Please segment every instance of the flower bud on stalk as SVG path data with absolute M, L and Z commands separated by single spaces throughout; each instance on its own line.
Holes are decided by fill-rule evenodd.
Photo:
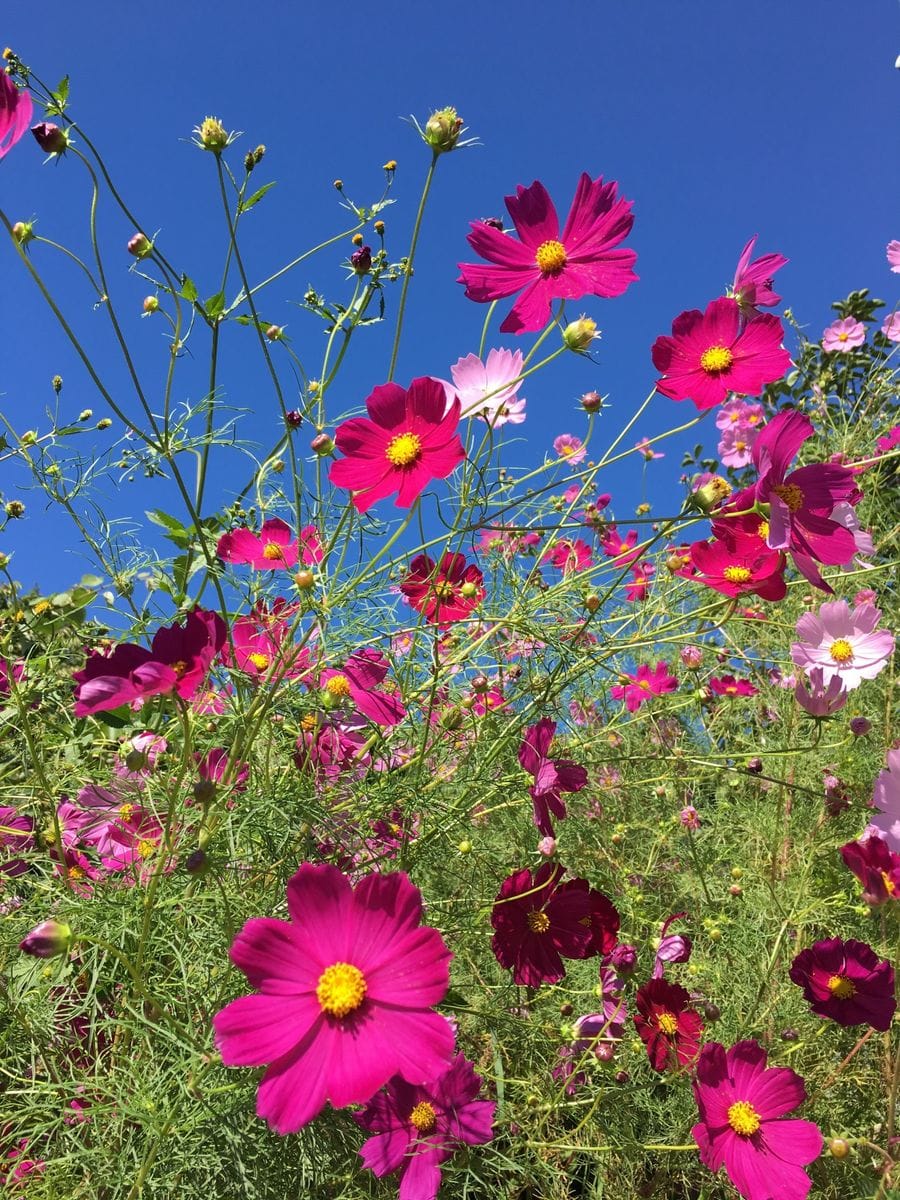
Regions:
M 153 247 L 152 243 L 143 232 L 136 232 L 129 240 L 127 244 L 128 253 L 134 257 L 140 259 L 145 257 L 151 253 Z
M 590 347 L 593 341 L 599 339 L 600 333 L 594 320 L 585 316 L 583 316 L 577 320 L 569 323 L 564 330 L 562 335 L 565 345 L 570 349 L 579 353 L 585 353 Z
M 333 453 L 335 446 L 333 439 L 325 433 L 320 433 L 315 436 L 310 443 L 310 447 L 314 453 L 321 457 L 328 456 Z
M 67 953 L 72 940 L 72 931 L 68 925 L 52 920 L 46 920 L 29 932 L 20 944 L 20 950 L 25 953 L 38 958 L 49 958 L 59 956 Z
M 18 245 L 24 246 L 33 239 L 34 235 L 33 222 L 28 222 L 18 221 L 12 227 L 12 234 Z
M 433 112 L 426 123 L 423 133 L 424 141 L 438 154 L 452 151 L 456 146 L 465 125 L 453 107 L 447 107 Z

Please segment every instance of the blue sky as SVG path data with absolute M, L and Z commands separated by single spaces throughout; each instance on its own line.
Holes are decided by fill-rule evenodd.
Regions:
M 865 285 L 893 306 L 900 277 L 888 273 L 883 247 L 900 233 L 895 141 L 900 21 L 894 0 L 849 7 L 837 0 L 759 0 L 750 6 L 707 1 L 549 6 L 532 0 L 505 8 L 462 0 L 448 7 L 400 1 L 375 7 L 350 0 L 334 10 L 312 4 L 186 6 L 162 0 L 136 14 L 119 3 L 90 0 L 90 17 L 73 20 L 71 7 L 49 0 L 39 20 L 8 22 L 0 37 L 49 82 L 70 73 L 72 112 L 103 152 L 111 172 L 149 233 L 158 229 L 166 253 L 208 295 L 217 290 L 225 242 L 211 159 L 189 144 L 191 129 L 210 113 L 245 133 L 234 152 L 237 167 L 245 150 L 264 142 L 268 153 L 253 182 L 279 181 L 241 231 L 254 279 L 343 226 L 334 178 L 360 203 L 378 197 L 386 158 L 398 160 L 393 206 L 385 213 L 392 258 L 403 254 L 429 155 L 402 116 L 453 103 L 483 144 L 442 160 L 423 232 L 397 380 L 448 374 L 450 363 L 476 347 L 484 311 L 464 298 L 455 264 L 472 257 L 465 240 L 469 219 L 501 212 L 503 195 L 540 177 L 564 216 L 580 171 L 615 179 L 634 204 L 638 283 L 615 302 L 587 299 L 570 310 L 594 315 L 603 331 L 596 364 L 571 358 L 522 389 L 530 401 L 523 458 L 538 460 L 558 432 L 584 432 L 576 397 L 590 387 L 609 394 L 614 407 L 602 419 L 618 425 L 653 386 L 650 345 L 678 313 L 722 294 L 744 241 L 758 232 L 760 251 L 780 250 L 792 260 L 777 280 L 784 300 L 815 337 L 830 320 L 829 302 Z M 8 244 L 0 244 L 3 309 L 0 404 L 17 430 L 45 428 L 50 376 L 64 376 L 63 409 L 70 414 L 103 406 Z M 37 217 L 40 234 L 83 249 L 89 193 L 76 161 L 46 164 L 30 138 L 0 162 L 0 205 L 12 220 Z M 3 495 L 25 499 L 29 517 L 6 532 L 2 549 L 16 551 L 15 576 L 48 589 L 65 586 L 87 569 L 66 526 L 4 466 Z M 100 216 L 114 296 L 152 393 L 160 385 L 167 357 L 159 323 L 138 320 L 146 285 L 126 272 L 131 261 L 119 250 L 132 231 L 106 205 Z M 280 431 L 275 401 L 258 360 L 248 354 L 248 331 L 228 328 L 220 380 L 227 402 L 243 409 L 241 436 L 269 444 Z M 301 268 L 263 305 L 266 318 L 286 324 L 298 352 L 316 362 L 323 335 L 313 319 L 289 304 L 311 284 L 340 299 L 349 243 Z M 118 392 L 126 385 L 83 283 L 64 261 L 39 249 L 42 268 Z M 385 378 L 392 333 L 391 321 L 361 333 L 336 403 L 348 409 Z M 113 515 L 140 518 L 144 509 L 171 504 L 164 483 L 102 488 L 103 503 Z M 638 456 L 601 485 L 613 493 L 622 525 L 642 497 Z M 671 497 L 684 441 L 649 468 L 651 500 Z M 656 434 L 693 414 L 658 396 L 633 437 Z M 200 348 L 179 376 L 178 398 L 196 401 L 204 390 Z M 236 475 L 234 460 L 222 460 L 212 479 L 223 502 Z

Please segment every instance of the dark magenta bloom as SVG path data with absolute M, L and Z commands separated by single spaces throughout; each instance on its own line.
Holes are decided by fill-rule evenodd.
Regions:
M 29 816 L 19 813 L 14 807 L 0 806 L 0 876 L 5 875 L 13 877 L 23 874 L 29 869 L 29 862 L 18 856 L 35 848 L 34 829 L 34 822 Z
M 20 90 L 10 76 L 4 71 L 0 71 L 0 159 L 2 159 L 22 137 L 26 131 L 32 116 L 33 104 L 30 94 L 27 90 Z
M 659 977 L 650 979 L 638 989 L 635 998 L 636 1012 L 634 1019 L 638 1033 L 645 1045 L 651 1066 L 658 1072 L 689 1066 L 696 1059 L 704 1026 L 699 1014 L 691 1005 L 690 995 L 685 988 Z
M 76 682 L 74 716 L 82 717 L 98 712 L 114 709 L 124 704 L 135 704 L 153 695 L 172 691 L 179 680 L 173 668 L 154 660 L 152 653 L 146 648 L 131 644 L 122 644 L 109 651 L 103 652 L 90 651 L 85 667 L 73 676 Z
M 526 729 L 518 754 L 521 767 L 535 779 L 529 790 L 533 803 L 535 824 L 540 833 L 546 836 L 555 836 L 550 813 L 563 820 L 566 815 L 566 806 L 561 793 L 576 793 L 586 786 L 588 779 L 586 768 L 566 759 L 551 759 L 549 755 L 551 744 L 556 732 L 556 723 L 548 718 L 542 718 L 537 724 Z
M 464 554 L 445 552 L 437 564 L 426 554 L 417 555 L 411 562 L 409 572 L 400 585 L 400 591 L 414 609 L 423 615 L 429 623 L 447 625 L 467 618 L 484 599 L 485 593 L 482 571 L 474 564 L 467 564 Z
M 397 695 L 381 690 L 380 686 L 388 674 L 389 664 L 380 651 L 369 648 L 354 652 L 340 669 L 327 669 L 320 674 L 319 683 L 330 705 L 335 706 L 346 700 L 353 704 L 363 715 L 381 726 L 391 726 L 401 722 L 407 711 Z
M 743 679 L 738 679 L 732 674 L 727 674 L 720 677 L 711 677 L 709 681 L 709 687 L 714 694 L 727 697 L 750 696 L 758 694 L 758 689 L 747 680 Z
M 790 969 L 790 978 L 801 987 L 812 1011 L 843 1026 L 869 1025 L 880 1031 L 885 1031 L 890 1027 L 896 1007 L 894 991 L 894 969 L 887 960 L 880 960 L 868 944 L 851 939 L 833 938 L 819 941 L 795 957 Z
M 773 307 L 779 303 L 782 297 L 773 291 L 773 278 L 776 272 L 790 261 L 779 253 L 764 254 L 751 262 L 751 258 L 758 235 L 754 235 L 744 247 L 737 265 L 731 293 L 739 305 L 743 318 L 748 319 L 760 315 L 759 307 Z
M 900 898 L 900 855 L 892 851 L 884 838 L 870 834 L 865 840 L 845 844 L 840 851 L 845 864 L 863 884 L 863 898 L 867 903 L 875 905 Z

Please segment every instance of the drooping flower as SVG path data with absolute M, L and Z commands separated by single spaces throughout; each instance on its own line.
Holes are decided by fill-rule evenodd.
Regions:
M 521 424 L 525 419 L 525 398 L 517 395 L 521 382 L 518 378 L 523 372 L 523 352 L 496 348 L 490 350 L 484 362 L 473 353 L 461 358 L 451 368 L 452 384 L 442 380 L 448 407 L 452 404 L 454 397 L 458 397 L 461 405 L 461 417 L 478 417 L 496 429 L 506 423 Z
M 795 623 L 799 640 L 791 645 L 791 655 L 793 663 L 807 672 L 812 668 L 820 667 L 825 684 L 837 675 L 846 691 L 856 689 L 863 680 L 876 678 L 887 664 L 894 650 L 894 638 L 890 630 L 876 629 L 882 613 L 870 603 L 859 605 L 851 610 L 845 600 L 822 603 L 817 613 L 806 612 Z
M 866 336 L 866 328 L 863 323 L 851 317 L 837 320 L 824 331 L 822 343 L 825 352 L 841 352 L 846 353 L 864 344 Z
M 450 954 L 437 930 L 421 925 L 422 897 L 404 873 L 367 875 L 354 887 L 336 867 L 303 863 L 287 885 L 288 921 L 258 917 L 247 922 L 231 946 L 231 959 L 256 990 L 229 1003 L 214 1019 L 217 1046 L 226 1066 L 267 1066 L 257 1095 L 257 1114 L 281 1134 L 298 1131 L 320 1112 L 327 1100 L 335 1107 L 366 1103 L 395 1074 L 414 1085 L 426 1085 L 446 1071 L 454 1052 L 454 1035 L 448 1020 L 431 1010 L 448 991 Z
M 811 947 L 802 951 L 794 958 L 789 972 L 791 980 L 801 987 L 812 1011 L 819 1016 L 828 1018 L 843 1026 L 869 1025 L 876 1030 L 885 1031 L 889 1028 L 896 1008 L 894 992 L 894 969 L 887 960 L 880 960 L 868 944 L 850 939 L 832 938 L 818 941 Z
M 731 697 L 757 695 L 759 690 L 746 679 L 738 679 L 732 674 L 727 674 L 720 677 L 710 677 L 709 686 L 712 692 L 717 695 Z
M 895 853 L 884 838 L 876 834 L 870 834 L 863 840 L 848 843 L 841 847 L 840 853 L 845 864 L 863 885 L 863 899 L 867 904 L 878 905 L 893 900 L 900 900 L 900 853 Z
M 566 806 L 561 794 L 579 792 L 587 785 L 588 776 L 585 768 L 568 759 L 550 758 L 551 745 L 556 732 L 556 723 L 548 718 L 543 718 L 534 725 L 527 728 L 518 751 L 519 764 L 535 780 L 528 790 L 533 802 L 535 825 L 541 834 L 552 837 L 555 833 L 550 813 L 560 819 L 566 817 Z
M 807 1097 L 803 1081 L 792 1069 L 767 1067 L 767 1051 L 755 1041 L 747 1040 L 734 1045 L 727 1051 L 719 1042 L 706 1043 L 698 1060 L 693 1088 L 701 1120 L 690 1131 L 699 1148 L 701 1160 L 714 1173 L 724 1166 L 729 1179 L 745 1200 L 806 1200 L 812 1181 L 802 1168 L 814 1160 L 821 1151 L 822 1139 L 817 1125 L 802 1119 L 778 1120 L 798 1107 Z
M 583 1043 L 590 1043 L 594 1049 L 599 1042 L 612 1043 L 620 1041 L 624 1034 L 628 1014 L 622 981 L 612 966 L 604 964 L 600 967 L 598 985 L 598 995 L 602 1002 L 602 1008 L 597 1012 L 580 1016 L 575 1023 L 575 1044 L 573 1048 L 580 1051 L 589 1047 Z
M 611 696 L 616 699 L 624 699 L 629 712 L 633 712 L 653 696 L 658 696 L 676 691 L 678 684 L 677 676 L 670 674 L 667 662 L 661 661 L 652 669 L 646 664 L 640 665 L 634 675 L 624 674 L 620 677 L 623 683 L 613 686 L 610 690 Z
M 302 553 L 302 561 L 307 565 L 313 565 L 321 561 L 323 553 L 315 525 L 307 525 L 302 529 L 298 540 L 285 522 L 273 517 L 262 525 L 259 534 L 255 534 L 248 528 L 242 527 L 223 534 L 218 541 L 217 554 L 224 562 L 249 565 L 256 570 L 279 569 L 290 569 L 296 565 Z
M 0 70 L 0 160 L 4 157 L 22 137 L 28 128 L 31 120 L 33 108 L 32 98 L 27 90 L 19 89 L 11 77 Z
M 311 714 L 301 720 L 301 733 L 298 737 L 293 761 L 299 770 L 313 775 L 318 782 L 332 783 L 342 775 L 363 777 L 372 762 L 367 750 L 366 722 L 359 713 L 339 717 L 336 713 L 323 720 Z
M 867 832 L 872 832 L 884 839 L 892 852 L 900 854 L 900 749 L 895 748 L 887 751 L 887 767 L 879 773 L 875 783 L 872 803 L 877 812 L 871 819 Z M 0 816 L 0 825 L 4 824 Z
M 441 1167 L 460 1146 L 485 1144 L 491 1140 L 495 1102 L 478 1098 L 483 1081 L 474 1071 L 472 1064 L 460 1053 L 448 1069 L 436 1079 L 424 1085 L 411 1084 L 398 1075 L 391 1079 L 384 1090 L 371 1098 L 363 1111 L 354 1114 L 354 1120 L 363 1128 L 374 1133 L 359 1150 L 364 1165 L 379 1178 L 396 1172 L 399 1176 L 398 1200 L 435 1200 L 441 1183 Z
M 684 312 L 674 319 L 671 336 L 661 335 L 652 347 L 653 364 L 665 375 L 655 385 L 661 394 L 678 401 L 690 399 L 700 411 L 714 407 L 732 393 L 743 395 L 760 395 L 765 385 L 781 378 L 790 365 L 790 355 L 781 345 L 784 332 L 780 320 L 770 313 L 759 316 L 741 327 L 740 307 L 735 299 L 719 298 L 711 302 L 704 313 L 694 310 Z
M 663 978 L 666 965 L 670 963 L 681 963 L 689 961 L 692 951 L 692 939 L 685 934 L 673 934 L 668 932 L 673 923 L 687 917 L 687 912 L 678 912 L 669 916 L 662 925 L 653 968 L 651 975 L 652 979 Z M 681 823 L 694 830 L 700 827 L 700 821 L 695 808 L 690 805 L 681 811 Z M 684 815 L 689 809 L 692 815 L 689 821 L 684 821 Z
M 447 478 L 466 456 L 457 432 L 460 414 L 458 399 L 447 409 L 443 386 L 436 379 L 421 377 L 413 380 L 408 389 L 389 383 L 376 387 L 366 401 L 369 418 L 353 418 L 342 423 L 335 432 L 335 444 L 345 457 L 332 463 L 329 474 L 330 483 L 353 491 L 352 502 L 359 512 L 365 512 L 379 500 L 397 492 L 396 507 L 409 508 L 431 480 Z
M 319 685 L 332 708 L 346 700 L 372 721 L 383 726 L 392 726 L 401 721 L 407 712 L 398 696 L 381 690 L 380 686 L 386 678 L 389 670 L 389 664 L 380 651 L 370 648 L 365 648 L 353 653 L 340 668 L 328 668 L 319 675 Z
M 783 598 L 787 590 L 783 574 L 786 556 L 780 551 L 770 549 L 759 538 L 735 535 L 716 539 L 710 542 L 701 541 L 693 543 L 690 548 L 690 560 L 696 571 L 695 579 L 727 596 L 735 597 L 747 593 L 757 594 L 763 599 L 775 601 Z
M 554 439 L 553 447 L 558 457 L 572 465 L 576 465 L 584 461 L 587 451 L 581 439 L 569 434 L 561 434 Z
M 467 564 L 464 554 L 445 552 L 437 564 L 426 554 L 417 555 L 411 562 L 409 572 L 400 584 L 400 590 L 414 609 L 423 615 L 426 621 L 439 625 L 446 625 L 468 618 L 485 598 L 485 591 L 482 571 L 474 563 Z
M 474 252 L 488 260 L 487 264 L 459 264 L 467 297 L 483 303 L 521 293 L 500 327 L 501 332 L 522 333 L 540 330 L 549 320 L 552 299 L 577 300 L 590 293 L 604 299 L 620 296 L 637 277 L 633 270 L 636 252 L 618 246 L 633 228 L 632 202 L 617 198 L 617 182 L 603 183 L 602 177 L 592 181 L 588 173 L 582 173 L 564 229 L 560 234 L 557 212 L 543 184 L 536 180 L 529 188 L 518 186 L 516 195 L 504 198 L 520 240 L 481 222 L 472 222 L 467 239 Z
M 806 712 L 815 717 L 831 716 L 845 705 L 848 699 L 843 682 L 839 675 L 833 675 L 826 687 L 822 669 L 818 667 L 808 670 L 808 684 L 802 680 L 797 680 L 794 689 L 795 699 Z
M 744 247 L 738 262 L 731 290 L 731 294 L 738 303 L 744 318 L 749 319 L 758 316 L 760 307 L 772 307 L 780 302 L 781 297 L 775 293 L 772 286 L 774 274 L 790 261 L 778 252 L 762 255 L 757 259 L 750 261 L 758 235 L 754 235 Z
M 687 990 L 679 985 L 670 983 L 660 976 L 644 983 L 637 991 L 635 998 L 636 1011 L 634 1021 L 639 1035 L 646 1047 L 649 1060 L 655 1071 L 662 1072 L 688 1066 L 696 1059 L 704 1026 L 701 1016 L 691 1005 L 691 998 Z

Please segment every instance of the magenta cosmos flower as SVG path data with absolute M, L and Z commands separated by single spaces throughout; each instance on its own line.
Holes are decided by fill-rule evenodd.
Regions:
M 763 599 L 775 601 L 783 598 L 787 589 L 783 576 L 785 557 L 781 551 L 768 548 L 759 538 L 747 536 L 727 536 L 708 542 L 696 542 L 690 546 L 690 561 L 696 572 L 692 577 L 727 596 L 734 597 L 747 593 L 757 594 Z
M 20 90 L 10 76 L 0 70 L 0 160 L 4 157 L 21 138 L 29 127 L 33 108 L 32 98 L 26 90 Z
M 868 830 L 883 838 L 894 853 L 900 853 L 900 749 L 896 748 L 887 751 L 887 767 L 881 771 L 875 782 L 872 803 L 878 813 L 871 819 Z
M 447 408 L 444 389 L 440 381 L 427 377 L 412 380 L 408 391 L 393 382 L 376 387 L 366 401 L 369 418 L 352 418 L 338 427 L 335 436 L 336 447 L 346 456 L 332 464 L 329 475 L 332 485 L 353 490 L 352 502 L 359 512 L 365 512 L 377 501 L 397 491 L 396 507 L 409 508 L 432 479 L 445 479 L 466 456 L 457 432 L 461 409 L 458 399 Z
M 704 1026 L 701 1017 L 691 1005 L 690 993 L 684 988 L 659 977 L 648 981 L 639 988 L 635 996 L 636 1011 L 634 1019 L 638 1033 L 646 1047 L 649 1060 L 655 1071 L 662 1072 L 688 1066 L 696 1059 Z
M 727 697 L 750 696 L 758 694 L 758 689 L 746 679 L 738 679 L 732 674 L 727 674 L 720 677 L 711 677 L 709 681 L 709 687 L 714 694 Z
M 670 674 L 667 662 L 659 661 L 654 669 L 645 664 L 639 666 L 635 675 L 622 674 L 622 683 L 611 688 L 610 693 L 614 699 L 624 699 L 629 712 L 634 712 L 653 695 L 658 696 L 676 691 L 678 684 L 677 676 Z
M 232 1001 L 214 1017 L 216 1043 L 226 1066 L 268 1066 L 259 1086 L 256 1112 L 280 1134 L 296 1132 L 318 1115 L 327 1100 L 335 1107 L 364 1103 L 395 1074 L 415 1085 L 425 1085 L 445 1072 L 454 1052 L 454 1034 L 446 1018 L 430 1010 L 443 999 L 449 984 L 449 952 L 437 930 L 421 925 L 422 897 L 404 873 L 367 875 L 354 887 L 336 867 L 304 863 L 287 884 L 288 921 L 258 917 L 247 922 L 231 946 L 231 959 L 257 991 Z
M 302 553 L 302 561 L 307 565 L 313 565 L 321 561 L 323 553 L 315 526 L 309 524 L 301 530 L 299 540 L 295 538 L 289 526 L 277 517 L 263 523 L 258 535 L 245 527 L 239 528 L 222 535 L 217 544 L 217 554 L 223 561 L 235 564 L 246 564 L 257 570 L 278 569 L 290 569 L 296 565 Z
M 496 348 L 490 350 L 484 362 L 473 353 L 461 358 L 451 368 L 452 384 L 442 380 L 448 408 L 457 396 L 461 405 L 461 417 L 478 418 L 495 428 L 507 423 L 519 424 L 525 421 L 526 398 L 516 395 L 522 382 L 519 378 L 523 370 L 523 352 Z
M 437 565 L 427 554 L 418 555 L 411 561 L 409 573 L 400 584 L 400 591 L 415 610 L 422 614 L 429 623 L 447 625 L 467 618 L 484 599 L 485 591 L 482 571 L 474 564 L 467 564 L 463 554 L 445 552 Z
M 569 759 L 549 758 L 552 742 L 556 732 L 556 723 L 548 718 L 543 718 L 536 724 L 526 729 L 518 754 L 520 766 L 535 779 L 529 790 L 533 803 L 535 825 L 541 834 L 552 837 L 555 833 L 550 813 L 560 819 L 566 818 L 566 808 L 562 793 L 577 793 L 588 784 L 587 770 Z
M 791 644 L 791 655 L 793 663 L 807 672 L 812 668 L 820 667 L 825 684 L 836 676 L 840 678 L 845 690 L 854 690 L 863 680 L 876 678 L 887 664 L 894 650 L 894 637 L 890 631 L 876 628 L 882 613 L 871 604 L 866 603 L 850 609 L 846 600 L 822 603 L 817 613 L 804 613 L 795 624 L 800 641 Z
M 516 195 L 505 198 L 519 241 L 484 222 L 473 222 L 467 240 L 474 251 L 489 262 L 485 264 L 459 264 L 467 298 L 485 303 L 521 293 L 499 330 L 519 334 L 541 330 L 550 318 L 551 300 L 576 300 L 589 294 L 608 299 L 621 295 L 637 277 L 633 270 L 637 252 L 619 247 L 633 226 L 632 203 L 617 197 L 617 182 L 603 183 L 602 177 L 592 181 L 588 173 L 582 173 L 564 229 L 560 234 L 557 212 L 543 184 L 536 180 L 528 189 L 520 185 Z
M 781 298 L 773 289 L 773 278 L 776 272 L 790 261 L 778 252 L 763 255 L 751 262 L 751 258 L 758 235 L 754 235 L 745 246 L 738 261 L 731 291 L 732 296 L 739 304 L 742 314 L 746 319 L 759 316 L 759 307 L 772 307 L 779 303 Z
M 716 406 L 732 392 L 742 395 L 760 395 L 765 385 L 781 378 L 790 365 L 790 354 L 782 347 L 783 327 L 777 317 L 766 313 L 742 326 L 740 308 L 736 300 L 726 297 L 711 301 L 704 314 L 696 310 L 685 311 L 674 320 L 671 336 L 660 335 L 652 347 L 653 363 L 665 376 L 655 384 L 660 393 L 676 401 L 691 399 L 699 410 L 705 410 Z
M 619 923 L 618 913 L 606 897 L 590 887 L 586 880 L 578 878 L 561 882 L 566 869 L 557 863 L 545 863 L 533 873 L 525 867 L 505 879 L 496 898 L 491 918 L 494 931 L 492 948 L 500 965 L 513 971 L 513 979 L 518 984 L 536 988 L 543 982 L 558 982 L 565 974 L 562 958 L 580 959 L 611 951 L 615 944 Z
M 865 325 L 852 317 L 848 317 L 835 322 L 824 330 L 822 344 L 825 352 L 848 352 L 864 343 L 866 335 Z
M 879 905 L 890 900 L 900 900 L 900 854 L 893 852 L 887 841 L 877 834 L 870 834 L 863 840 L 848 843 L 841 847 L 840 853 L 845 864 L 863 885 L 863 900 L 870 905 Z
M 363 1128 L 375 1133 L 359 1150 L 363 1164 L 378 1177 L 394 1173 L 400 1174 L 398 1200 L 435 1200 L 441 1183 L 441 1167 L 460 1146 L 485 1144 L 492 1139 L 492 1125 L 496 1104 L 492 1101 L 478 1099 L 483 1080 L 474 1072 L 472 1064 L 461 1053 L 440 1077 L 424 1086 L 416 1086 L 397 1076 L 390 1081 L 385 1090 L 372 1098 L 363 1112 L 354 1114 L 354 1119 Z
M 894 969 L 887 960 L 880 960 L 868 944 L 853 940 L 833 938 L 819 941 L 795 956 L 790 969 L 790 979 L 801 987 L 812 1011 L 819 1016 L 828 1018 L 843 1026 L 869 1025 L 878 1031 L 885 1031 L 890 1027 L 896 1007 L 894 992 Z
M 327 705 L 333 708 L 346 701 L 355 706 L 360 713 L 381 726 L 391 726 L 401 722 L 407 711 L 397 695 L 380 690 L 380 686 L 388 676 L 389 664 L 380 651 L 370 648 L 366 648 L 353 653 L 339 669 L 324 669 L 319 678 L 319 684 L 327 700 Z
M 19 812 L 14 807 L 0 806 L 0 876 L 5 875 L 15 877 L 29 870 L 29 863 L 19 856 L 36 848 L 33 819 Z
M 798 1107 L 807 1098 L 803 1081 L 792 1069 L 767 1067 L 767 1052 L 756 1041 L 746 1040 L 726 1050 L 719 1042 L 706 1043 L 698 1061 L 693 1089 L 701 1120 L 691 1130 L 704 1164 L 715 1173 L 724 1165 L 727 1175 L 744 1200 L 804 1200 L 811 1188 L 811 1180 L 802 1168 L 819 1156 L 823 1140 L 816 1124 L 801 1119 L 778 1120 Z

